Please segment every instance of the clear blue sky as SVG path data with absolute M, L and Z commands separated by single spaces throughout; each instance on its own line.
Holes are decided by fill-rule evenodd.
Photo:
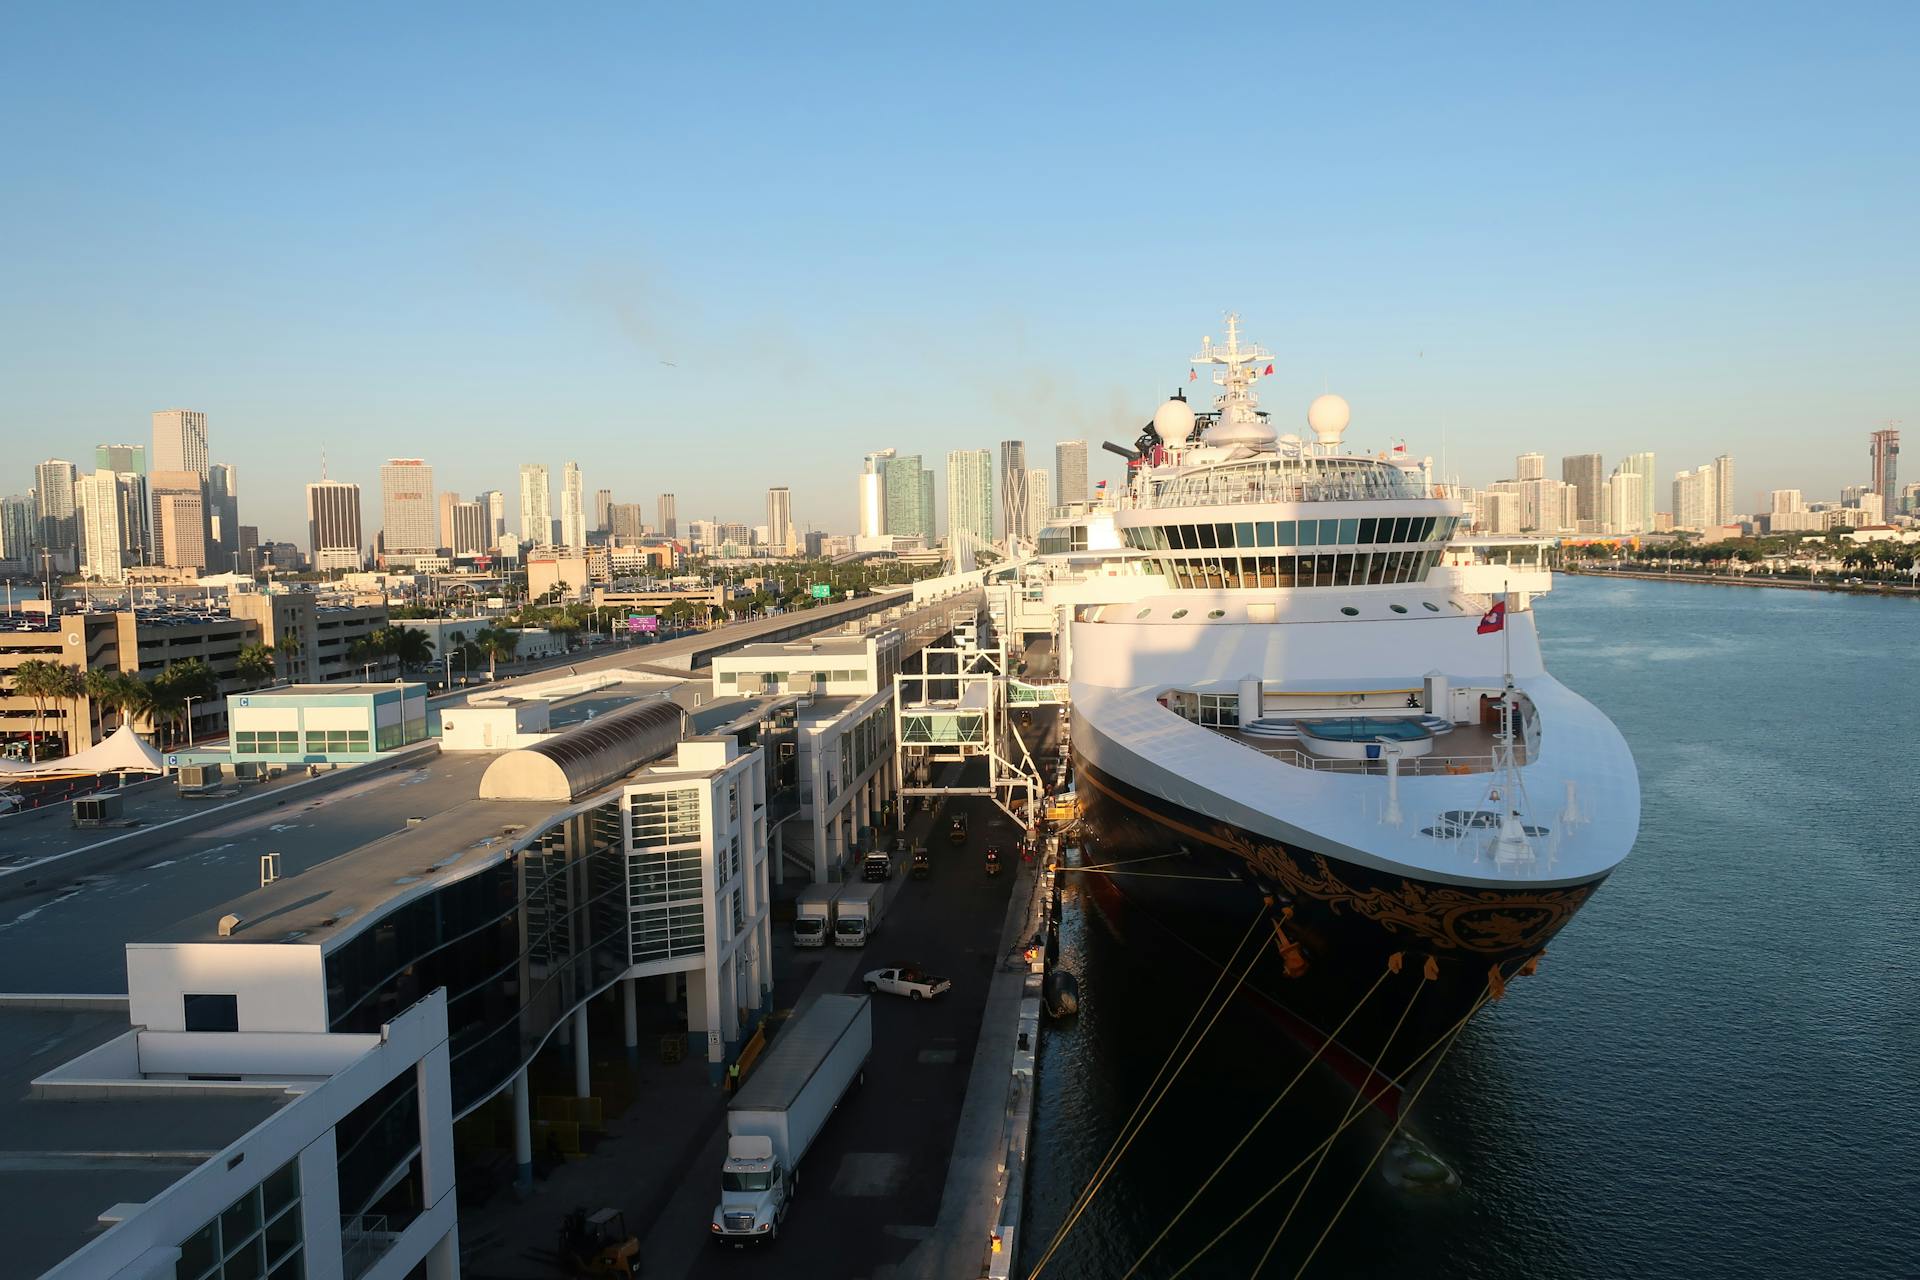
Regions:
M 1056 438 L 1130 439 L 1229 306 L 1279 358 L 1264 404 L 1286 421 L 1326 386 L 1350 399 L 1359 444 L 1404 437 L 1474 483 L 1508 474 L 1513 453 L 1656 450 L 1663 473 L 1733 451 L 1743 509 L 1759 488 L 1793 485 L 1823 497 L 1867 477 L 1866 433 L 1885 418 L 1920 436 L 1920 181 L 1915 142 L 1920 8 L 1913 5 L 1531 5 L 1219 10 L 944 6 L 728 6 L 696 18 L 687 6 L 13 5 L 0 58 L 0 237 L 0 491 L 24 491 L 39 457 L 89 458 L 96 441 L 146 441 L 154 408 L 206 410 L 216 458 L 240 467 L 243 517 L 270 537 L 305 538 L 299 495 L 326 444 L 333 476 L 374 488 L 383 457 L 425 456 L 442 488 L 514 490 L 519 462 L 580 460 L 589 487 L 641 502 L 677 490 L 680 514 L 761 520 L 766 485 L 791 483 L 798 524 L 847 530 L 860 454 L 885 445 L 932 455 L 1020 436 L 1046 467 Z

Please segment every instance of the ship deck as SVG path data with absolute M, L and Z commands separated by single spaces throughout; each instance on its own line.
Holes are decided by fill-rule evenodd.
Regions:
M 1500 735 L 1494 730 L 1472 723 L 1454 725 L 1452 729 L 1435 737 L 1430 755 L 1404 757 L 1398 765 L 1401 776 L 1466 775 L 1493 772 Z M 1208 729 L 1282 763 L 1315 771 L 1386 776 L 1386 760 L 1349 759 L 1311 754 L 1296 740 L 1246 732 L 1237 727 L 1208 725 Z M 1515 734 L 1514 755 L 1516 765 L 1529 763 L 1524 735 Z

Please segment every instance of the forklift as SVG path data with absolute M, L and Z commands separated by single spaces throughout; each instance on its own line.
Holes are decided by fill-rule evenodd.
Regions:
M 639 1240 L 628 1234 L 623 1213 L 612 1208 L 604 1208 L 589 1215 L 584 1209 L 576 1208 L 565 1216 L 559 1232 L 559 1253 L 562 1263 L 575 1274 L 585 1276 L 639 1276 Z

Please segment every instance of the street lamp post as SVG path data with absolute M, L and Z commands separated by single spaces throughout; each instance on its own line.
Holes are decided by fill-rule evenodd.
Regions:
M 188 696 L 184 698 L 187 737 L 187 747 L 192 748 L 194 744 L 194 729 L 192 717 L 192 705 L 196 700 L 200 700 L 198 696 Z
M 459 652 L 449 649 L 442 655 L 446 667 L 445 686 L 451 689 L 451 662 L 453 657 L 459 656 L 462 662 L 463 670 L 463 686 L 468 676 L 467 661 L 464 651 Z

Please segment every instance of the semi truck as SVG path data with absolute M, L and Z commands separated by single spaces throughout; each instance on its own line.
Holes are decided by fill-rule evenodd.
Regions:
M 802 891 L 796 900 L 795 917 L 793 923 L 793 940 L 796 947 L 816 948 L 826 946 L 832 934 L 835 902 L 842 886 L 834 884 L 812 886 Z
M 776 1240 L 798 1185 L 800 1163 L 849 1089 L 862 1078 L 872 1047 L 871 1005 L 868 996 L 823 995 L 784 1028 L 728 1106 L 728 1150 L 722 1173 L 722 1192 L 711 1218 L 711 1236 L 717 1242 L 737 1247 Z
M 835 945 L 841 947 L 861 947 L 881 930 L 886 896 L 886 885 L 877 881 L 846 884 L 837 899 L 833 938 Z

